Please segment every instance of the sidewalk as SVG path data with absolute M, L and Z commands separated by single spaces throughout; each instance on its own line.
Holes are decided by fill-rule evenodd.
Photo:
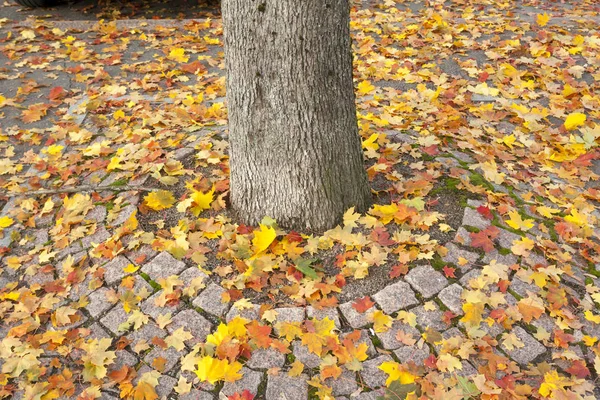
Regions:
M 591 1 L 560 3 L 537 1 L 518 6 L 492 0 L 480 2 L 357 2 L 352 17 L 359 124 L 375 203 L 367 215 L 348 210 L 341 225 L 320 236 L 284 231 L 267 217 L 260 227 L 239 226 L 226 207 L 228 186 L 227 123 L 221 25 L 219 18 L 184 20 L 57 21 L 0 19 L 0 286 L 0 398 L 28 399 L 155 398 L 184 399 L 374 399 L 385 394 L 402 398 L 412 391 L 427 398 L 600 398 L 598 378 L 600 371 L 600 152 L 600 39 L 598 5 Z

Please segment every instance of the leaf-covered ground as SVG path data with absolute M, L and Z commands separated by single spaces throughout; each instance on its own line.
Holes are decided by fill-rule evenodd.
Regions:
M 157 398 L 202 399 L 374 399 L 378 398 L 599 399 L 600 347 L 600 151 L 600 16 L 597 2 L 417 1 L 354 1 L 352 20 L 359 125 L 375 204 L 365 215 L 348 210 L 339 226 L 321 235 L 284 231 L 267 215 L 260 226 L 240 226 L 227 209 L 228 179 L 227 134 L 221 24 L 217 10 L 180 21 L 141 19 L 89 22 L 56 21 L 35 10 L 36 19 L 10 5 L 0 6 L 10 18 L 0 18 L 0 259 L 0 398 L 30 399 Z M 101 2 L 101 17 L 128 17 Z

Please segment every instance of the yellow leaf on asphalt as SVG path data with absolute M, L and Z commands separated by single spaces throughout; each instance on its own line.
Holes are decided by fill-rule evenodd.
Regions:
M 546 13 L 542 14 L 538 14 L 536 17 L 536 21 L 538 25 L 542 27 L 546 26 L 546 25 L 550 19 L 550 16 Z
M 368 94 L 374 90 L 376 88 L 368 81 L 364 80 L 357 85 L 358 91 L 361 95 L 365 95 Z

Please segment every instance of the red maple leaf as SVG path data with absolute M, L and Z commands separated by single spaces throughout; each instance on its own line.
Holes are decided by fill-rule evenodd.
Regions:
M 248 390 L 246 389 L 240 394 L 239 392 L 234 394 L 227 397 L 228 400 L 253 400 L 255 396 Z
M 487 252 L 493 251 L 494 247 L 493 239 L 495 239 L 500 233 L 498 228 L 494 226 L 491 226 L 477 233 L 472 232 L 470 233 L 471 241 L 471 245 L 482 249 Z
M 493 215 L 490 209 L 491 208 L 489 208 L 485 206 L 480 206 L 477 208 L 477 212 L 485 218 L 489 220 L 493 220 Z
M 443 269 L 443 271 L 446 277 L 449 278 L 456 278 L 455 273 L 456 269 L 448 266 L 444 266 Z
M 392 267 L 389 274 L 389 278 L 392 279 L 396 278 L 407 273 L 408 273 L 408 268 L 406 264 L 397 264 Z
M 250 324 L 247 325 L 248 334 L 254 341 L 258 347 L 265 348 L 269 348 L 272 341 L 270 336 L 272 329 L 271 327 L 259 324 L 257 320 L 253 320 Z
M 352 303 L 352 307 L 359 313 L 363 313 L 369 309 L 375 304 L 371 299 L 369 296 L 365 296 L 365 297 L 357 299 Z
M 566 371 L 567 372 L 581 379 L 586 378 L 586 377 L 591 375 L 590 371 L 582 360 L 575 360 L 572 364 Z

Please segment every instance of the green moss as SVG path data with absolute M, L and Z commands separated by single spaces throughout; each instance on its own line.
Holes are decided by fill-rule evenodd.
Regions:
M 432 260 L 430 261 L 431 265 L 435 270 L 440 271 L 442 270 L 444 266 L 448 265 L 448 263 L 444 262 L 438 254 L 435 254 Z
M 125 186 L 128 182 L 128 180 L 123 178 L 122 178 L 110 184 L 109 186 L 114 187 L 120 187 Z
M 469 180 L 471 184 L 483 187 L 493 192 L 494 188 L 481 174 L 475 172 L 471 172 L 469 175 Z
M 260 4 L 259 4 L 257 8 L 259 12 L 265 12 L 266 10 L 266 3 L 262 3 Z
M 161 289 L 161 286 L 150 278 L 150 276 L 143 272 L 140 272 L 140 276 L 156 291 L 157 291 Z
M 498 253 L 502 255 L 507 256 L 513 253 L 512 252 L 510 249 L 500 248 L 498 249 Z

